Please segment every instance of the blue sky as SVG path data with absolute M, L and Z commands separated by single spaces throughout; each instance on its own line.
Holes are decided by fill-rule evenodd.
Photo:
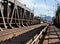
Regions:
M 51 16 L 51 17 L 55 16 L 56 7 L 58 6 L 56 6 L 58 2 L 60 2 L 59 0 L 17 0 L 19 1 L 23 4 L 27 4 L 25 5 L 32 10 L 33 10 L 34 7 L 34 16 L 39 16 L 44 15 Z

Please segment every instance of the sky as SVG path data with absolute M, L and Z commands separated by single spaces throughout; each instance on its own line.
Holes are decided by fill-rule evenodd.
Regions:
M 59 4 L 60 0 L 17 0 L 23 4 L 26 4 L 27 7 L 32 10 L 34 9 L 34 16 L 39 16 L 44 15 L 53 17 L 54 15 L 55 17 L 55 13 L 57 8 L 57 4 L 58 2 Z

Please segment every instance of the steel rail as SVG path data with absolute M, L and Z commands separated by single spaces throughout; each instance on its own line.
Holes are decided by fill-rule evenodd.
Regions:
M 34 44 L 39 38 L 40 37 L 41 38 L 42 33 L 45 32 L 45 31 L 49 25 L 49 24 L 43 29 L 42 30 L 38 36 L 36 38 L 31 44 Z

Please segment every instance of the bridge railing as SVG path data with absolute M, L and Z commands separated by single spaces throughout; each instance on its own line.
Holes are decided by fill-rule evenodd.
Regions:
M 44 32 L 46 32 L 47 28 L 48 28 L 49 24 L 43 29 L 42 30 L 39 35 L 38 35 L 34 41 L 33 40 L 31 44 L 35 44 L 38 39 L 40 38 L 41 39 Z

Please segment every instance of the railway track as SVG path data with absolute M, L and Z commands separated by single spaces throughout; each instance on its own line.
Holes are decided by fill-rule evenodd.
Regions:
M 47 31 L 44 31 L 47 33 L 43 33 L 44 30 L 46 30 L 46 26 L 35 39 L 31 44 L 60 44 L 60 29 L 59 29 L 56 27 L 52 25 L 50 26 L 48 26 Z
M 39 44 L 43 43 L 40 41 L 44 41 L 40 38 L 43 38 L 45 36 L 47 29 L 49 25 L 49 24 L 43 29 L 42 30 L 40 33 L 34 40 L 31 44 Z M 41 42 L 42 43 L 40 43 L 40 42 Z
M 54 26 L 49 26 L 47 33 L 47 35 L 46 35 L 44 40 L 43 43 L 44 44 L 60 44 L 60 29 L 59 29 Z

